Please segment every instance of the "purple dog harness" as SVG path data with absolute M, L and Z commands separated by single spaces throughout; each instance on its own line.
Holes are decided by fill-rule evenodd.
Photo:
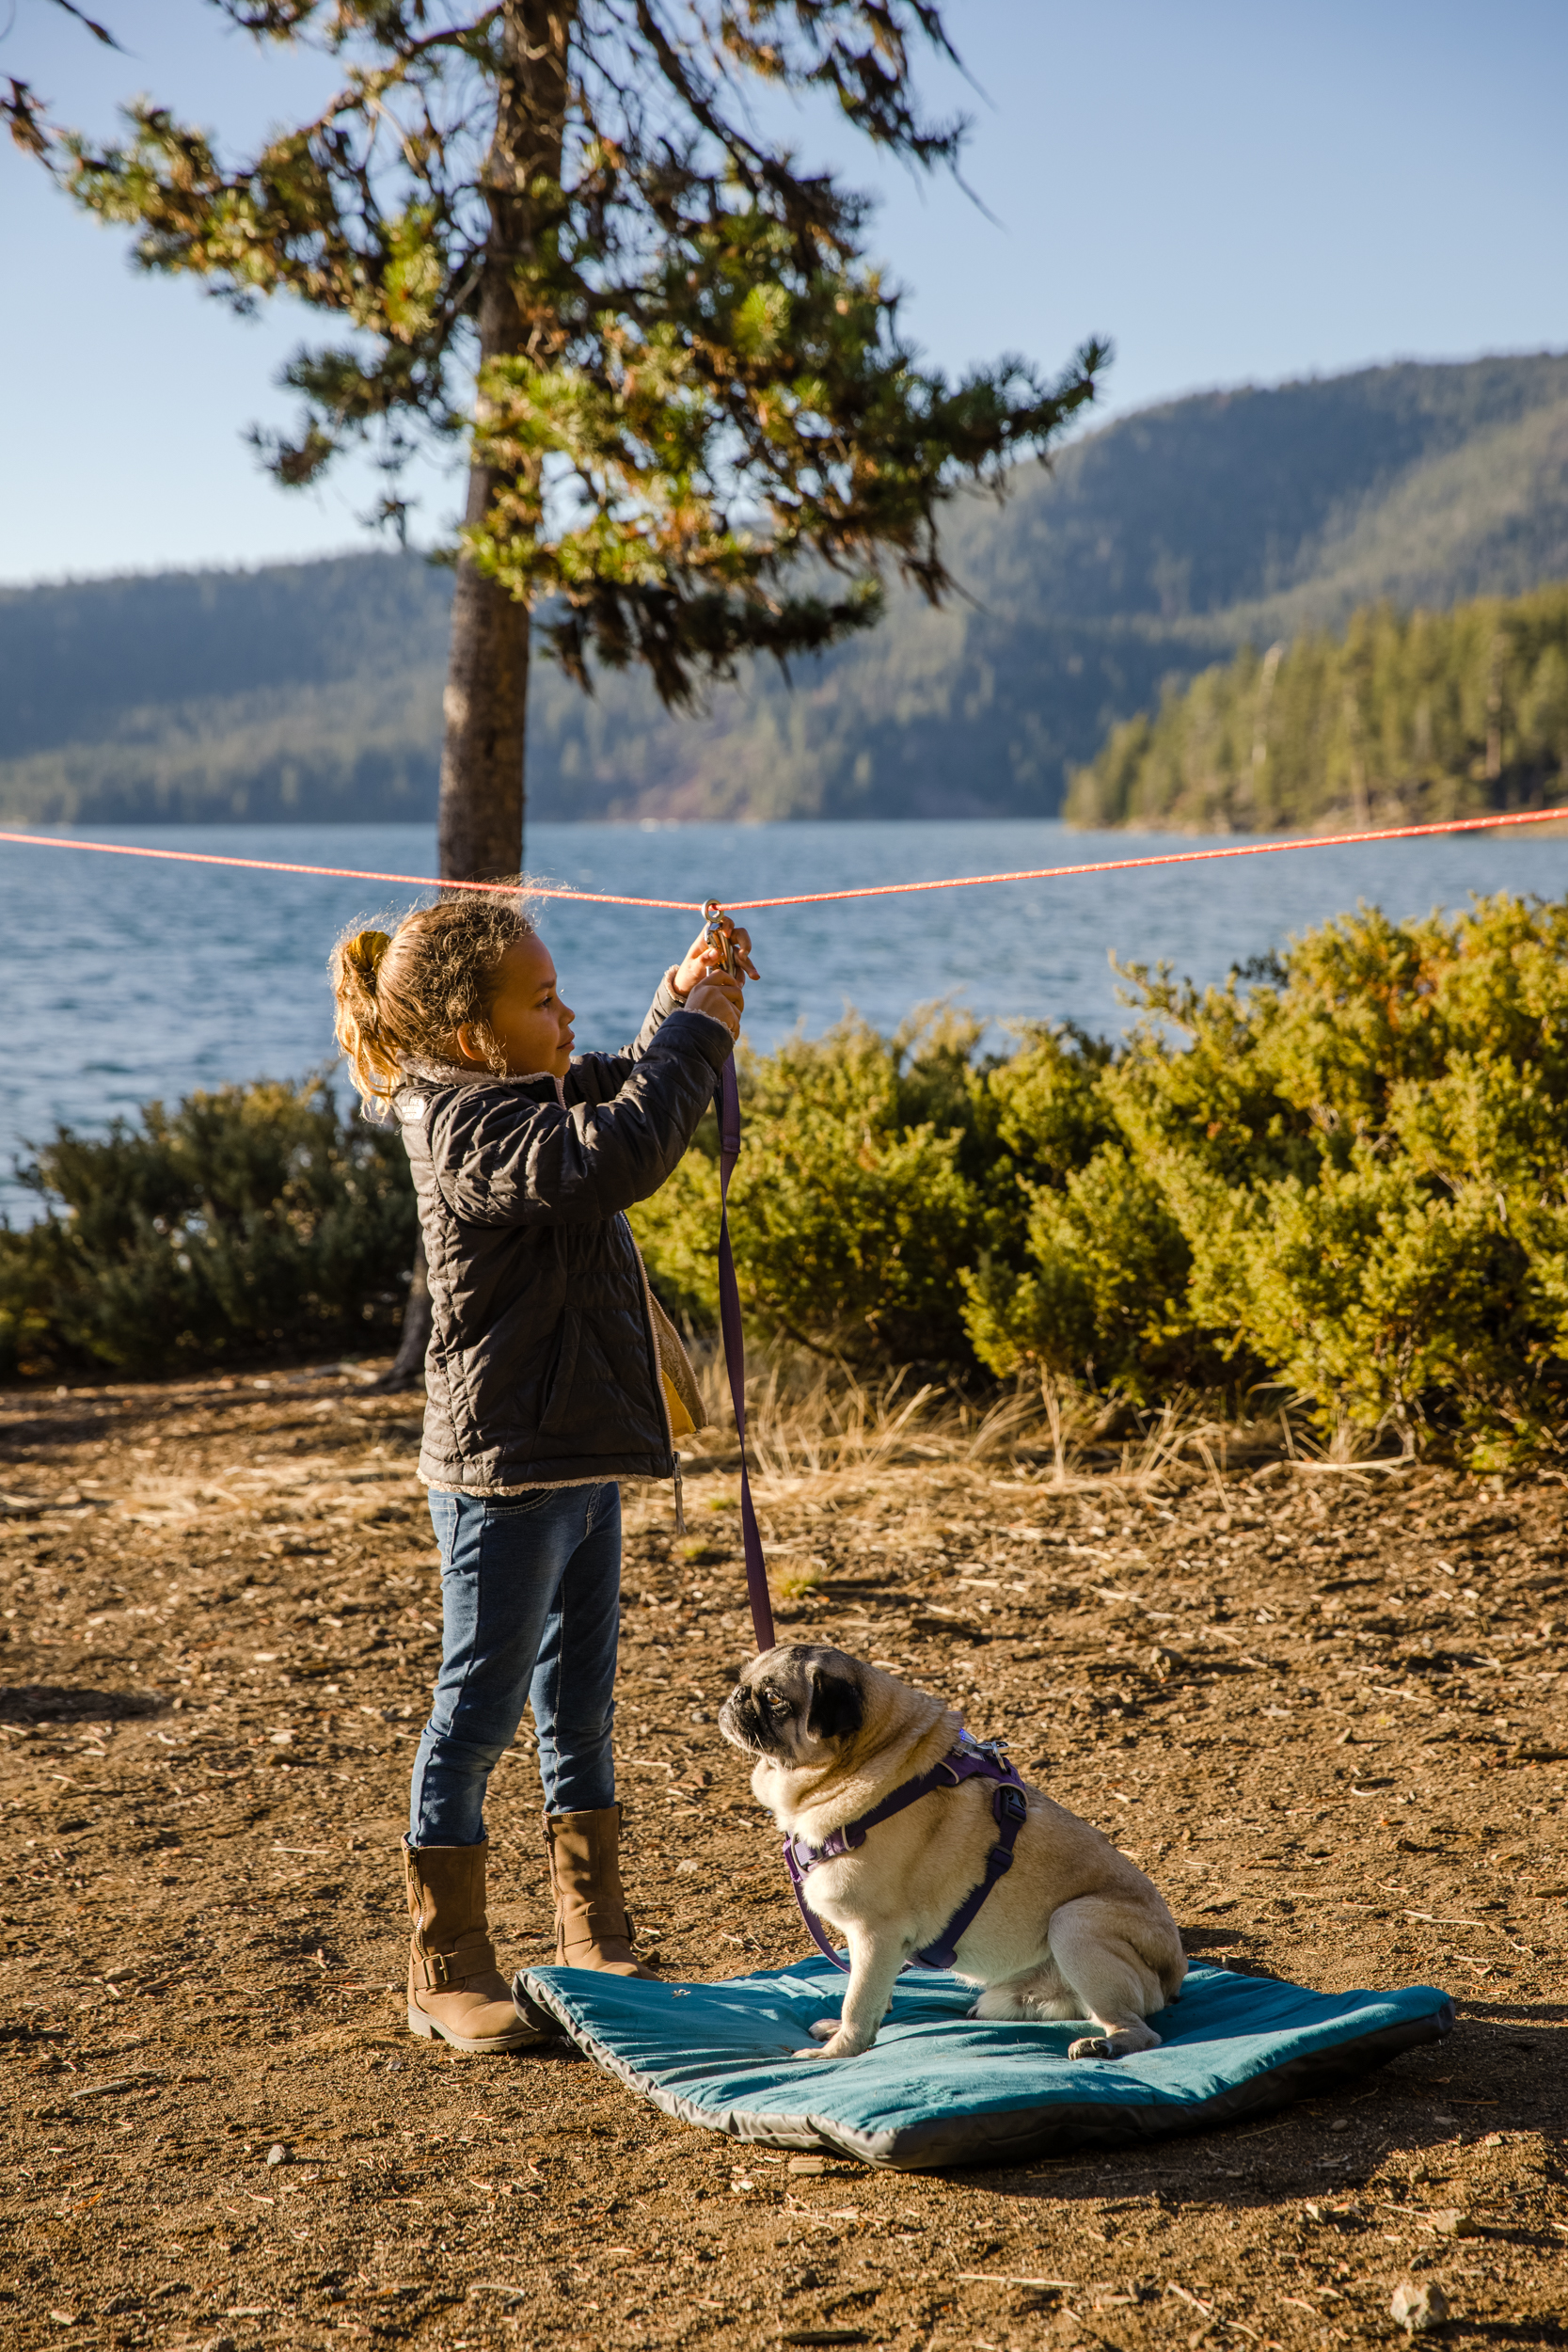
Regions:
M 912 1956 L 908 1965 L 944 1970 L 954 1966 L 957 1947 L 998 1882 L 1012 1867 L 1014 1844 L 1026 1816 L 1026 1794 L 1016 1767 L 1001 1758 L 996 1742 L 979 1742 L 961 1732 L 958 1745 L 928 1772 L 904 1784 L 862 1817 L 833 1831 L 817 1846 L 794 1834 L 784 1838 L 784 1854 L 803 1922 L 819 1950 L 840 1970 L 848 1969 L 806 1901 L 803 1883 L 812 1869 L 862 1846 L 870 1829 L 929 1794 L 977 1777 L 997 1783 L 991 1806 L 1000 1835 L 988 1855 L 983 1878 L 957 1910 L 939 1937 Z

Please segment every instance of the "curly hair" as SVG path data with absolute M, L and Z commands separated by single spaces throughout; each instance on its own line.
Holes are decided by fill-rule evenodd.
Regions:
M 514 896 L 489 891 L 455 894 L 406 914 L 390 934 L 370 927 L 346 931 L 337 942 L 328 961 L 336 1006 L 335 1031 L 366 1107 L 386 1105 L 402 1079 L 408 1057 L 451 1060 L 457 1028 L 470 1026 L 491 1068 L 504 1072 L 505 1058 L 487 1027 L 503 956 L 511 946 L 536 935 L 534 924 Z M 519 876 L 515 886 L 520 897 L 530 885 Z

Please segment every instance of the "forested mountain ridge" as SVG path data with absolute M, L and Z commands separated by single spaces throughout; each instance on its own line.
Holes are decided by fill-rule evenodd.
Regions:
M 1076 442 L 1048 473 L 1022 469 L 1003 507 L 968 496 L 949 510 L 946 545 L 969 599 L 939 614 L 896 595 L 879 629 L 784 679 L 760 666 L 698 721 L 670 719 L 640 677 L 609 675 L 590 699 L 542 664 L 530 748 L 530 803 L 538 817 L 1053 815 L 1069 770 L 1091 758 L 1111 728 L 1242 645 L 1338 625 L 1371 600 L 1440 608 L 1477 595 L 1512 596 L 1568 573 L 1568 356 L 1540 355 L 1440 366 L 1408 363 L 1321 381 L 1200 395 L 1134 414 Z M 376 553 L 244 572 L 151 575 L 0 592 L 0 812 L 26 821 L 422 818 L 434 808 L 450 576 L 417 558 Z
M 1254 644 L 1163 697 L 1160 709 L 1117 724 L 1095 762 L 1074 773 L 1065 813 L 1082 825 L 1210 831 L 1304 831 L 1434 821 L 1484 811 L 1556 805 L 1568 790 L 1568 584 L 1513 599 L 1479 598 L 1446 611 L 1402 614 L 1387 603 L 1357 611 L 1341 634 L 1312 630 L 1276 641 L 1260 656 Z

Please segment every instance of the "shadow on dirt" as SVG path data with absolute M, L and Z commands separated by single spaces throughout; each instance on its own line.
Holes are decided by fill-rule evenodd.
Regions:
M 1464 2333 L 1468 2340 L 1493 2344 L 1549 2347 L 1568 2345 L 1568 2326 L 1540 2319 L 1514 2321 L 1468 2321 L 1464 2324 Z
M 150 1716 L 164 1712 L 169 1702 L 154 1693 L 97 1691 L 65 1686 L 24 1685 L 0 1687 L 0 1723 L 27 1725 L 48 1723 L 101 1722 Z
M 1457 2005 L 1463 2017 L 1473 2022 L 1490 2022 L 1519 2028 L 1568 2023 L 1568 2002 L 1511 2002 L 1484 1999 L 1465 1991 L 1457 1996 Z
M 1202 1961 L 1222 1967 L 1234 1974 L 1277 1981 L 1291 1981 L 1287 1975 L 1258 1956 L 1262 1938 L 1258 1932 L 1246 1930 L 1213 1929 L 1179 1923 L 1183 1951 L 1189 1960 Z

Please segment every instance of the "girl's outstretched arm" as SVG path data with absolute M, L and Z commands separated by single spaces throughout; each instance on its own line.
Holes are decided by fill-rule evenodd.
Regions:
M 424 1114 L 435 1177 L 454 1214 L 470 1222 L 490 1225 L 602 1220 L 657 1192 L 681 1159 L 714 1092 L 715 1080 L 733 1049 L 732 1034 L 721 1019 L 694 1009 L 670 1013 L 610 1100 L 546 1102 L 515 1083 L 479 1081 L 449 1090 L 431 1090 Z

